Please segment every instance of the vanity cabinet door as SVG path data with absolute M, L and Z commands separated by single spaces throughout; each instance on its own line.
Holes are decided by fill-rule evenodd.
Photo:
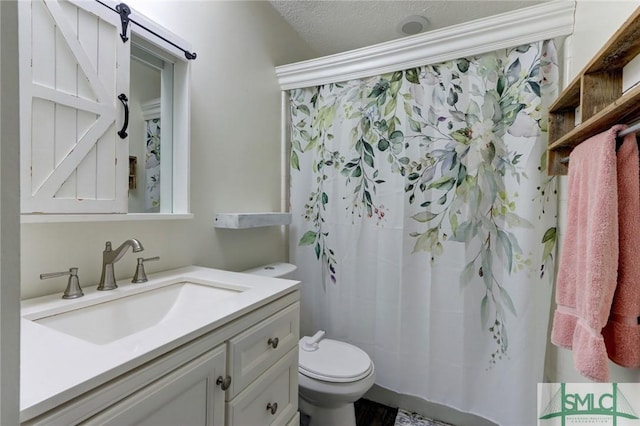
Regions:
M 191 361 L 83 423 L 87 425 L 99 425 L 122 426 L 132 425 L 149 426 L 214 426 L 223 425 L 225 420 L 224 392 L 216 382 L 219 376 L 225 377 L 226 357 L 226 348 L 224 344 Z
M 128 96 L 130 42 L 124 43 L 120 37 L 120 15 L 94 1 L 63 0 L 26 0 L 19 2 L 19 44 L 21 159 L 21 213 L 110 213 L 127 211 L 127 199 L 128 139 L 124 133 L 118 134 L 125 120 L 125 102 L 118 99 L 121 94 Z

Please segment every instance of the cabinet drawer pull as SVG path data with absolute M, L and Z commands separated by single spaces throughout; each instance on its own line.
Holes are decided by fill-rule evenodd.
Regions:
M 276 403 L 268 403 L 266 407 L 266 410 L 271 412 L 270 413 L 273 415 L 275 415 L 277 411 L 278 407 L 277 401 Z
M 226 376 L 223 380 L 223 376 L 219 376 L 216 381 L 216 385 L 218 385 L 222 388 L 221 389 L 226 391 L 230 386 L 231 382 L 231 378 L 230 376 Z
M 269 345 L 274 349 L 276 349 L 279 343 L 279 339 L 276 337 L 274 338 L 269 338 L 268 341 L 268 345 Z

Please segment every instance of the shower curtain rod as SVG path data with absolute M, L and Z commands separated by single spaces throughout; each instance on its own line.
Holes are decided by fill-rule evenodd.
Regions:
M 627 128 L 619 132 L 617 138 L 621 138 L 625 136 L 636 132 L 640 130 L 640 121 L 638 121 Z M 564 164 L 569 163 L 569 157 L 564 157 L 559 160 L 560 164 Z M 619 149 L 617 145 L 616 150 Z

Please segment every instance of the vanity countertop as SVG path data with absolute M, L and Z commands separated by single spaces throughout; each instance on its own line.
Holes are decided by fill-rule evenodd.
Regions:
M 21 379 L 20 396 L 21 422 L 33 418 L 69 400 L 157 357 L 240 317 L 247 313 L 298 289 L 300 285 L 298 281 L 280 279 L 200 267 L 191 266 L 148 275 L 149 281 L 142 284 L 132 284 L 127 280 L 118 281 L 118 288 L 110 291 L 98 291 L 94 288 L 84 288 L 85 296 L 71 300 L 62 300 L 59 294 L 40 297 L 23 301 L 21 308 Z M 179 315 L 168 315 L 155 326 L 143 329 L 135 333 L 108 343 L 98 344 L 59 331 L 34 321 L 34 319 L 78 309 L 120 297 L 134 295 L 174 283 L 199 282 L 212 282 L 236 291 L 234 295 L 211 304 L 195 303 L 186 310 L 180 311 Z M 142 319 L 146 313 L 140 311 L 139 315 Z

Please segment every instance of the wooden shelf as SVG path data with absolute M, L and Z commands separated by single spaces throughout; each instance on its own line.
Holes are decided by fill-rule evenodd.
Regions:
M 137 188 L 137 157 L 135 156 L 129 156 L 129 190 L 133 190 Z
M 640 53 L 640 6 L 616 32 L 605 45 L 567 87 L 549 109 L 549 134 L 547 165 L 548 175 L 562 175 L 568 173 L 568 164 L 561 163 L 561 159 L 568 156 L 574 147 L 591 137 L 608 129 L 615 124 L 627 124 L 640 118 L 640 87 L 636 86 L 623 94 L 622 89 L 622 69 Z M 576 121 L 581 123 L 576 127 Z M 580 117 L 575 116 L 579 113 Z

